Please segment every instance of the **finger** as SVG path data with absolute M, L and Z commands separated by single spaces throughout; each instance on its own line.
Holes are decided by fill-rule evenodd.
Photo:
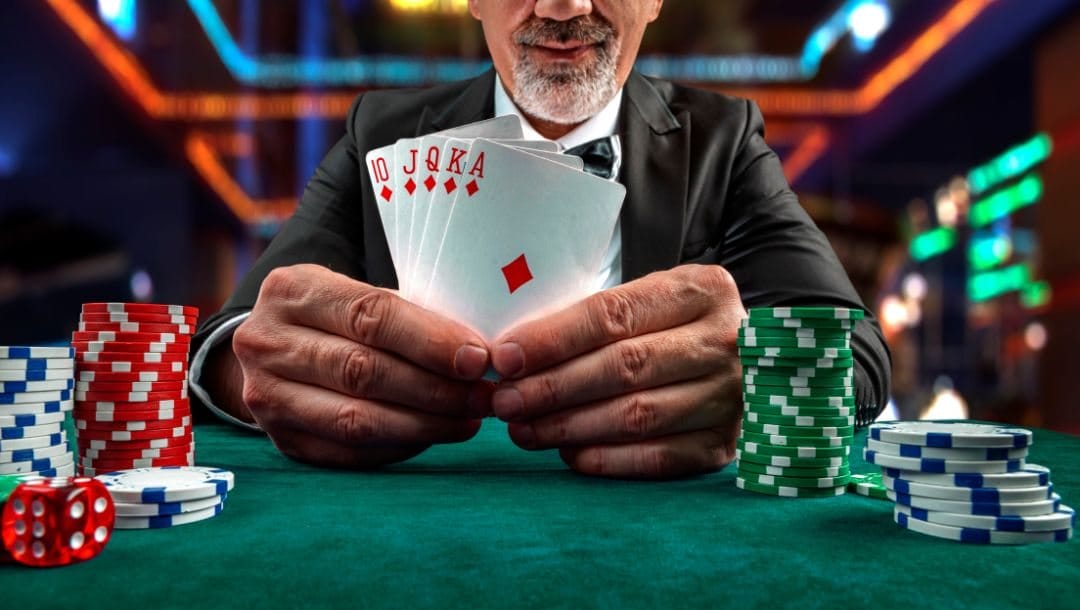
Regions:
M 670 479 L 717 471 L 734 459 L 736 431 L 726 428 L 697 431 L 630 444 L 560 449 L 560 457 L 570 468 L 583 474 L 605 477 L 635 479 Z
M 263 349 L 260 366 L 277 376 L 304 384 L 320 386 L 353 397 L 393 403 L 438 415 L 483 417 L 489 412 L 489 402 L 475 397 L 470 401 L 472 383 L 453 380 L 430 372 L 396 356 L 326 332 L 303 327 L 292 327 L 279 349 Z
M 739 388 L 737 375 L 723 378 L 704 377 L 689 383 L 676 384 L 633 393 L 579 407 L 566 409 L 535 420 L 509 423 L 508 429 L 513 442 L 526 449 L 539 449 L 635 442 L 708 428 L 734 426 L 740 415 Z
M 284 428 L 273 432 L 271 439 L 280 452 L 292 459 L 319 467 L 338 468 L 373 468 L 406 460 L 426 450 L 430 445 L 406 446 L 392 448 L 364 447 L 343 444 L 313 435 L 305 431 Z
M 624 339 L 681 325 L 705 315 L 716 297 L 736 290 L 729 274 L 718 266 L 687 266 L 653 274 L 632 282 L 594 294 L 578 303 L 541 319 L 525 323 L 505 333 L 493 343 L 492 362 L 495 369 L 505 378 L 513 379 L 529 375 L 575 356 Z
M 315 386 L 302 384 L 264 374 L 253 376 L 246 371 L 243 398 L 259 425 L 268 430 L 287 428 L 301 431 L 342 445 L 385 447 L 461 442 L 475 435 L 481 420 L 467 420 L 434 415 L 374 401 L 355 398 Z
M 393 292 L 374 287 L 314 265 L 300 265 L 273 270 L 264 280 L 258 301 L 273 303 L 277 318 L 297 324 L 321 329 L 378 349 L 395 353 L 437 374 L 465 379 L 479 379 L 488 368 L 488 355 L 486 344 L 476 333 L 457 323 L 403 299 Z
M 693 324 L 676 329 L 619 341 L 519 380 L 500 383 L 492 402 L 496 415 L 507 421 L 534 418 L 572 406 L 717 373 L 737 361 L 734 343 L 729 346 L 711 338 L 711 329 Z

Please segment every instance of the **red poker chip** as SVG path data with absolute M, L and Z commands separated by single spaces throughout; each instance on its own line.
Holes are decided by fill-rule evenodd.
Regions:
M 188 398 L 173 399 L 150 401 L 75 401 L 75 408 L 85 410 L 93 410 L 98 412 L 113 411 L 153 411 L 161 409 L 173 409 L 183 407 L 188 407 L 190 403 Z
M 74 421 L 77 430 L 124 431 L 154 430 L 169 429 L 191 425 L 191 419 L 189 415 L 169 419 L 140 421 L 108 421 L 104 422 L 84 419 L 76 417 Z
M 79 466 L 84 469 L 92 469 L 97 473 L 142 468 L 189 466 L 193 465 L 193 456 L 186 455 L 163 458 L 123 459 L 94 460 L 86 459 L 80 459 Z
M 74 389 L 78 391 L 131 392 L 147 392 L 183 390 L 188 387 L 187 381 L 182 380 L 174 381 L 126 381 L 116 382 L 94 381 L 76 381 Z
M 186 407 L 173 409 L 166 408 L 155 410 L 134 410 L 96 411 L 76 408 L 73 413 L 74 417 L 81 420 L 97 422 L 147 422 L 163 420 L 169 420 L 192 415 L 190 408 Z
M 158 402 L 164 400 L 171 400 L 188 399 L 187 390 L 171 390 L 169 391 L 135 392 L 79 391 L 74 391 L 74 401 L 95 402 Z
M 197 318 L 191 316 L 158 314 L 122 313 L 124 312 L 103 313 L 85 312 L 80 315 L 80 322 L 101 323 L 118 323 L 129 322 L 159 324 L 186 325 L 193 326 L 197 325 Z
M 110 344 L 114 342 L 127 343 L 146 343 L 151 344 L 156 343 L 189 345 L 191 338 L 189 334 L 180 334 L 168 332 L 149 332 L 81 331 L 72 332 L 72 340 L 76 342 L 97 343 L 103 343 Z
M 122 371 L 80 370 L 76 376 L 76 381 L 100 383 L 164 382 L 169 381 L 187 381 L 186 371 L 165 372 L 151 371 Z
M 180 324 L 176 325 L 166 324 L 125 322 L 127 323 L 110 323 L 80 322 L 77 330 L 81 332 L 96 333 L 108 332 L 113 333 L 140 333 L 144 334 L 167 333 L 183 337 L 189 337 L 195 333 L 195 326 Z
M 191 441 L 191 426 L 187 425 L 174 428 L 131 431 L 125 430 L 101 430 L 93 429 L 77 430 L 77 438 L 81 441 L 88 441 L 99 440 L 119 442 L 142 441 L 162 439 L 173 439 L 186 438 Z
M 169 447 L 157 449 L 138 449 L 130 450 L 108 449 L 86 449 L 80 452 L 80 457 L 92 459 L 141 459 L 186 456 L 194 452 L 194 446 L 189 444 L 175 447 Z
M 107 363 L 114 362 L 127 363 L 133 365 L 171 363 L 182 363 L 185 370 L 188 362 L 188 354 L 184 352 L 131 352 L 127 351 L 107 352 L 98 351 L 96 352 L 86 352 L 78 353 L 75 360 L 75 366 L 76 370 L 84 369 L 84 363 Z M 139 370 L 164 370 L 162 369 L 144 367 Z M 178 370 L 175 366 L 166 370 Z
M 174 342 L 164 342 L 156 341 L 152 342 L 110 341 L 86 341 L 76 340 L 71 342 L 72 346 L 76 351 L 76 361 L 88 353 L 117 353 L 150 354 L 154 353 L 173 354 L 182 354 L 186 356 L 189 346 L 189 342 L 182 343 Z
M 79 359 L 76 364 L 76 373 L 92 372 L 96 375 L 103 373 L 144 373 L 148 372 L 159 373 L 179 373 L 187 375 L 187 357 L 160 362 L 146 362 L 142 361 L 132 362 L 130 358 L 109 361 L 97 360 L 87 360 Z M 116 354 L 109 354 L 110 358 Z
M 106 451 L 111 450 L 127 451 L 149 449 L 164 449 L 190 446 L 194 441 L 193 435 L 179 437 L 140 439 L 128 441 L 120 441 L 104 439 L 92 439 L 77 437 L 77 447 L 80 454 L 88 450 Z
M 92 303 L 84 303 L 81 308 L 82 313 L 142 313 L 164 315 L 180 315 L 194 317 L 198 315 L 198 307 L 188 306 L 163 304 L 109 302 L 94 302 Z

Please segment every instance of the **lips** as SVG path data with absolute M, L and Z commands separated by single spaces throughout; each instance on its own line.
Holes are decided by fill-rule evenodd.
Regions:
M 534 52 L 546 58 L 554 60 L 574 60 L 592 51 L 598 45 L 576 41 L 563 42 L 550 41 L 534 45 L 528 45 L 529 50 Z

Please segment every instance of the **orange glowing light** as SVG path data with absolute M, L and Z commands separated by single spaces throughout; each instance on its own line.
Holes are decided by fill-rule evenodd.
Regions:
M 210 143 L 210 138 L 199 132 L 192 132 L 185 140 L 185 153 L 190 162 L 204 180 L 224 202 L 237 217 L 246 223 L 253 224 L 269 220 L 274 221 L 281 220 L 290 215 L 295 206 L 295 199 L 289 198 L 265 200 L 253 200 L 231 176 L 216 154 Z
M 788 155 L 783 164 L 784 174 L 790 184 L 802 176 L 823 153 L 828 148 L 831 139 L 828 129 L 823 126 L 816 126 L 809 132 L 798 146 Z

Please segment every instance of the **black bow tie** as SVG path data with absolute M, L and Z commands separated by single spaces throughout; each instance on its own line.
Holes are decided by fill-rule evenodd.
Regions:
M 609 180 L 615 177 L 618 170 L 617 163 L 621 155 L 621 146 L 617 135 L 597 139 L 565 150 L 565 154 L 580 156 L 584 162 L 584 170 L 589 173 Z

